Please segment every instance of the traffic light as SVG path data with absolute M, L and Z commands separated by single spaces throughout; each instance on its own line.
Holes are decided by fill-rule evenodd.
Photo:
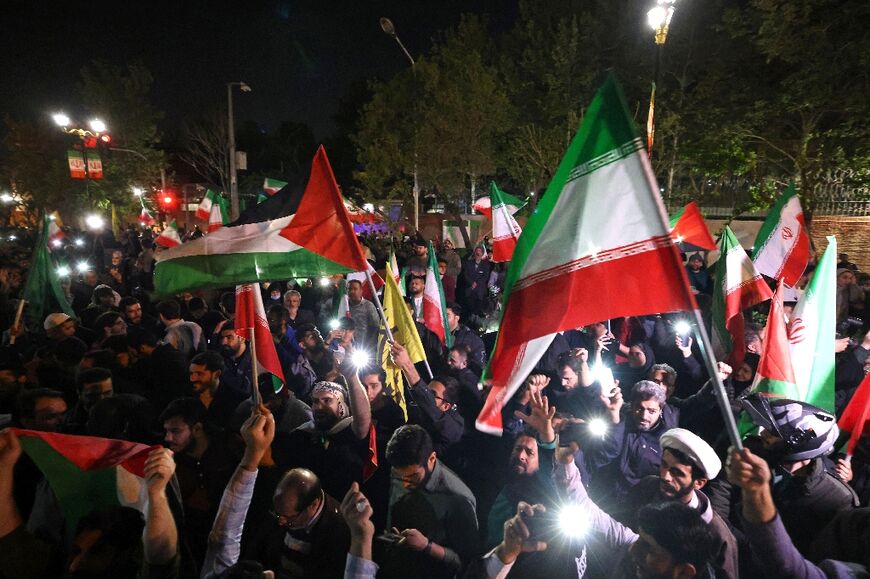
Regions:
M 174 211 L 177 205 L 177 197 L 174 191 L 168 190 L 163 190 L 158 192 L 158 199 L 162 212 L 170 212 Z
M 106 133 L 104 133 L 99 136 L 100 144 L 103 146 L 107 147 L 111 145 L 112 139 L 111 135 Z

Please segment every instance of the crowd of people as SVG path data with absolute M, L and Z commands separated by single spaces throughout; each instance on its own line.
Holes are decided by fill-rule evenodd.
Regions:
M 384 339 L 379 313 L 359 282 L 332 278 L 266 281 L 260 285 L 268 323 L 285 380 L 278 390 L 269 374 L 252 379 L 252 346 L 235 331 L 235 289 L 193 291 L 160 301 L 152 299 L 155 245 L 130 229 L 117 239 L 109 232 L 56 252 L 92 263 L 63 284 L 74 317 L 56 310 L 34 324 L 15 323 L 15 303 L 28 270 L 22 258 L 0 264 L 0 427 L 111 438 L 153 445 L 145 465 L 148 500 L 144 514 L 126 507 L 102 508 L 68 525 L 54 492 L 10 428 L 0 432 L 0 577 L 228 577 L 394 578 L 615 577 L 870 577 L 870 469 L 870 432 L 848 459 L 838 452 L 842 438 L 835 421 L 870 369 L 870 278 L 842 256 L 838 268 L 836 414 L 795 400 L 765 398 L 750 391 L 759 364 L 762 305 L 746 312 L 746 355 L 739 368 L 717 363 L 734 415 L 747 415 L 755 427 L 741 451 L 730 448 L 720 407 L 696 343 L 676 330 L 680 312 L 606 320 L 559 333 L 523 386 L 504 406 L 502 438 L 477 432 L 474 424 L 488 393 L 481 377 L 494 342 L 505 264 L 492 264 L 485 242 L 462 253 L 447 239 L 435 244 L 452 344 L 448 349 L 423 322 L 423 300 L 429 245 L 418 233 L 395 247 L 411 311 L 428 360 L 415 365 L 402 343 L 385 345 L 406 380 L 403 394 L 392 392 L 380 360 Z M 688 277 L 705 310 L 715 281 L 703 255 L 686 256 Z M 361 238 L 375 268 L 382 268 L 393 239 Z M 345 287 L 350 316 L 334 317 Z M 366 350 L 374 362 L 358 368 L 352 353 Z

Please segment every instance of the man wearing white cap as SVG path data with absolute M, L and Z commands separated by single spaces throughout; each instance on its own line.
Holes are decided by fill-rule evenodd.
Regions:
M 43 327 L 49 338 L 59 341 L 75 335 L 76 329 L 76 322 L 68 315 L 64 313 L 52 313 L 47 316 L 43 323 Z
M 696 510 L 710 527 L 715 541 L 716 553 L 712 565 L 717 569 L 717 576 L 738 577 L 738 553 L 736 540 L 727 525 L 713 509 L 709 499 L 701 490 L 707 483 L 718 475 L 722 466 L 722 462 L 707 442 L 689 430 L 678 428 L 673 428 L 664 432 L 660 439 L 662 454 L 659 475 L 646 477 L 632 489 L 628 497 L 628 507 L 625 523 L 634 528 L 637 511 L 642 505 L 653 503 L 671 501 L 679 502 Z

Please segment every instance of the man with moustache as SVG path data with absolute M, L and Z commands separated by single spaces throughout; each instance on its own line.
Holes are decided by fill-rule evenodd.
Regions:
M 231 385 L 221 384 L 221 376 L 224 370 L 224 364 L 222 356 L 216 352 L 208 351 L 197 355 L 191 361 L 189 367 L 189 378 L 194 394 L 207 409 L 205 420 L 222 428 L 226 428 L 230 425 L 232 417 L 237 406 L 243 401 L 247 399 L 248 395 L 235 389 Z

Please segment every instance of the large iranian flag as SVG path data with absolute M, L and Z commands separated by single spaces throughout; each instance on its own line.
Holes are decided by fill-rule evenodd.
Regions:
M 170 295 L 197 288 L 213 288 L 267 280 L 315 277 L 365 270 L 367 264 L 346 210 L 324 149 L 320 146 L 312 163 L 312 171 L 304 193 L 284 191 L 249 209 L 236 221 L 208 235 L 160 253 L 155 272 L 155 290 L 158 295 Z
M 720 254 L 716 265 L 712 307 L 713 343 L 714 352 L 718 360 L 725 360 L 734 368 L 738 368 L 745 356 L 744 320 L 742 311 L 772 297 L 772 292 L 737 239 L 730 227 L 726 226 L 720 239 L 719 248 Z
M 834 390 L 835 356 L 834 345 L 836 317 L 836 279 L 837 245 L 835 237 L 828 236 L 828 245 L 804 293 L 793 310 L 789 327 L 790 351 L 795 380 L 800 399 L 830 412 L 834 412 Z
M 506 194 L 499 190 L 493 181 L 490 186 L 490 196 L 492 200 L 493 248 L 491 262 L 506 262 L 511 260 L 516 244 L 522 231 L 511 213 L 505 200 Z
M 794 184 L 791 184 L 771 209 L 755 240 L 753 260 L 758 271 L 774 279 L 784 279 L 787 286 L 795 286 L 803 273 L 809 260 L 810 243 L 800 202 Z
M 112 506 L 125 506 L 135 508 L 144 514 L 147 504 L 147 491 L 144 476 L 144 464 L 148 455 L 155 447 L 119 440 L 17 429 L 12 430 L 20 439 L 22 448 L 40 470 L 57 498 L 69 528 L 74 528 L 80 518 L 95 510 Z
M 488 370 L 493 385 L 477 422 L 477 428 L 488 433 L 501 434 L 501 409 L 535 367 L 557 332 L 605 319 L 696 308 L 684 269 L 670 235 L 667 217 L 647 155 L 614 75 L 610 75 L 594 98 L 581 125 L 535 213 L 529 219 L 518 242 L 508 270 L 505 286 L 505 303 L 498 338 Z
M 435 252 L 432 242 L 428 241 L 428 262 L 422 304 L 424 325 L 437 336 L 440 342 L 448 348 L 452 347 L 453 337 L 449 330 L 446 314 L 446 302 Z

